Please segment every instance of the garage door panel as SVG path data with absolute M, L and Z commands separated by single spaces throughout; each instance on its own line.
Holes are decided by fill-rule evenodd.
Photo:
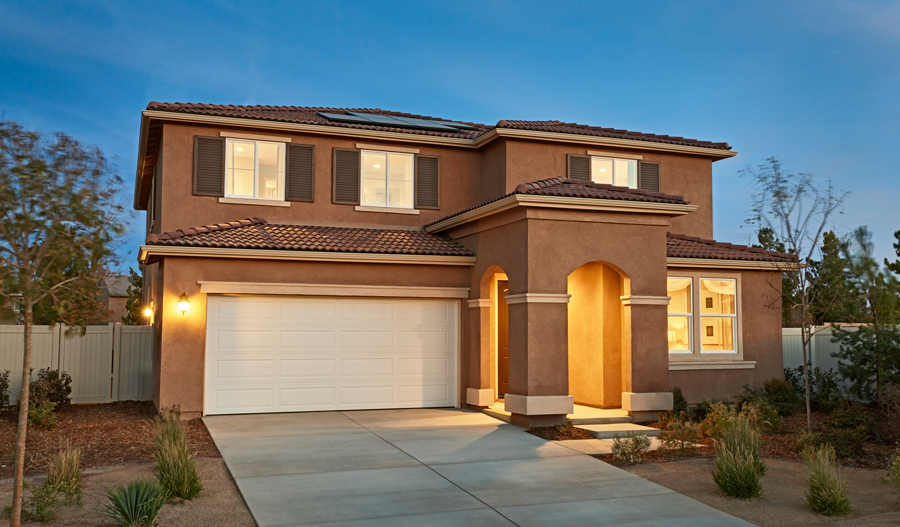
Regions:
M 236 320 L 245 321 L 249 319 L 261 319 L 270 320 L 274 317 L 275 311 L 275 303 L 271 301 L 237 302 L 226 302 L 218 303 L 217 316 L 219 320 Z
M 262 298 L 209 295 L 205 414 L 213 414 L 455 406 L 457 394 L 457 300 L 373 299 L 310 297 Z M 219 317 L 220 313 L 271 313 L 271 317 Z M 223 302 L 230 305 L 225 311 L 220 307 Z M 251 307 L 236 307 L 244 301 Z

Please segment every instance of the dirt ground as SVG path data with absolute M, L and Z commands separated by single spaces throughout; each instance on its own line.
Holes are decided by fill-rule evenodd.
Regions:
M 630 466 L 625 468 L 632 473 L 688 496 L 712 507 L 762 527 L 781 527 L 829 525 L 852 526 L 900 526 L 900 501 L 891 487 L 881 481 L 886 471 L 879 469 L 841 467 L 841 472 L 847 483 L 847 492 L 855 511 L 848 517 L 826 517 L 814 513 L 805 507 L 804 494 L 807 487 L 805 465 L 797 462 L 767 458 L 767 473 L 762 482 L 763 498 L 744 500 L 726 497 L 719 492 L 711 477 L 716 461 L 712 458 L 689 458 L 684 460 Z
M 159 516 L 159 524 L 165 526 L 252 526 L 256 525 L 224 463 L 221 458 L 200 458 L 196 461 L 205 487 L 199 496 L 183 504 L 170 503 L 163 506 Z M 106 493 L 132 480 L 143 478 L 154 479 L 153 462 L 138 462 L 115 467 L 108 467 L 87 472 L 82 476 L 84 507 L 64 507 L 60 509 L 59 517 L 49 525 L 65 527 L 76 526 L 93 526 L 116 525 L 102 513 L 108 501 Z M 12 502 L 12 488 L 11 479 L 0 480 L 0 503 L 7 504 Z M 40 484 L 40 478 L 33 480 Z

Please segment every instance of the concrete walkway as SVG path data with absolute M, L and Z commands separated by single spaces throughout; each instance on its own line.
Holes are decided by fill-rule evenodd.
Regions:
M 469 410 L 397 410 L 220 416 L 203 418 L 259 526 L 325 525 L 344 526 L 546 526 L 550 525 L 713 526 L 746 526 L 750 524 L 571 449 L 527 434 L 520 428 Z

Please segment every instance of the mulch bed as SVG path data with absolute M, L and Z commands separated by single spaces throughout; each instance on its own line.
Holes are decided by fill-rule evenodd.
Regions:
M 568 425 L 563 426 L 541 427 L 531 428 L 525 431 L 531 434 L 546 440 L 556 441 L 563 440 L 581 440 L 594 438 L 590 433 L 585 430 Z
M 74 405 L 58 413 L 57 426 L 52 430 L 43 430 L 29 427 L 26 442 L 26 474 L 35 474 L 44 472 L 51 458 L 64 446 L 82 447 L 82 469 L 111 466 L 126 463 L 151 460 L 154 451 L 153 420 L 158 412 L 152 402 L 125 401 L 105 404 Z M 0 409 L 0 478 L 13 477 L 15 441 L 17 424 L 17 413 L 14 407 Z M 191 448 L 196 456 L 221 457 L 201 419 L 188 420 Z

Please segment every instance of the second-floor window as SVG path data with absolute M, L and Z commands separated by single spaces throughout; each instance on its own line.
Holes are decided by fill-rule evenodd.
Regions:
M 285 145 L 281 143 L 258 141 L 236 140 L 228 139 L 226 145 L 226 156 L 225 195 L 231 197 L 252 198 L 274 200 L 284 200 Z
M 638 167 L 638 161 L 629 159 L 621 159 L 593 156 L 591 158 L 591 182 L 624 187 L 634 188 L 638 188 L 638 179 L 637 175 Z
M 413 188 L 414 184 L 414 158 L 413 154 L 407 154 L 367 151 L 362 151 L 361 176 L 361 204 L 365 206 L 377 206 L 403 208 L 413 208 L 414 198 Z

